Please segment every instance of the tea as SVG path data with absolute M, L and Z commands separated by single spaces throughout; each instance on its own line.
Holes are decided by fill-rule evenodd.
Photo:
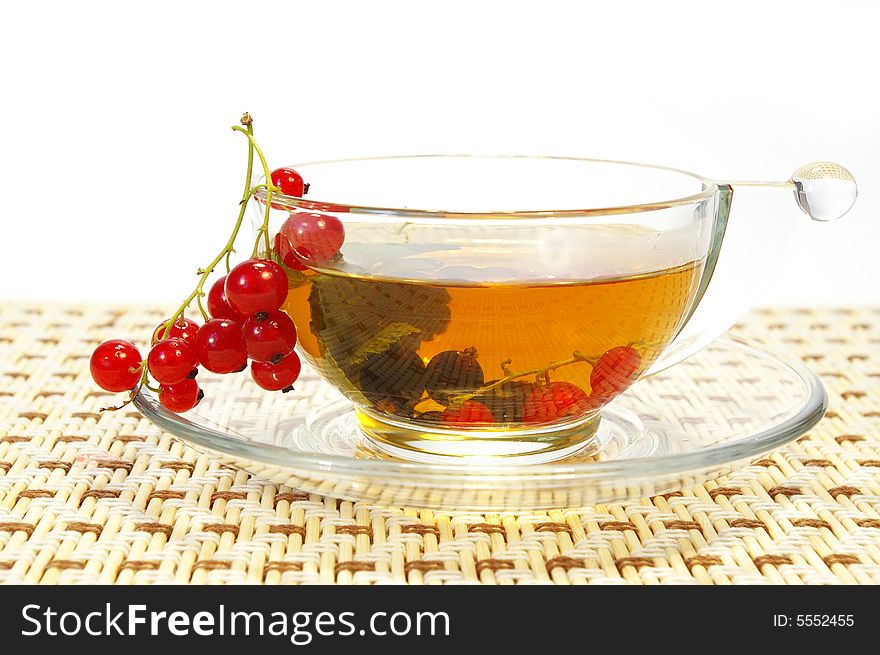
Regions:
M 454 281 L 402 280 L 349 274 L 336 271 L 292 273 L 292 284 L 285 308 L 298 326 L 300 348 L 313 365 L 342 392 L 377 417 L 402 418 L 419 428 L 513 430 L 567 420 L 583 420 L 621 391 L 653 363 L 680 328 L 692 300 L 702 268 L 701 261 L 640 275 L 589 280 L 491 282 L 482 284 Z

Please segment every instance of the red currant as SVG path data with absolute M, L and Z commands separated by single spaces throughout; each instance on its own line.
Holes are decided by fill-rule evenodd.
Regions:
M 154 331 L 151 341 L 151 345 L 154 345 L 164 338 L 178 338 L 186 342 L 191 346 L 194 346 L 195 340 L 195 336 L 199 327 L 197 323 L 189 319 L 179 316 L 171 326 L 167 336 L 168 337 L 164 337 L 165 323 L 161 323 Z
M 305 212 L 292 213 L 281 227 L 281 231 L 287 238 L 294 249 L 295 254 L 306 264 L 318 265 L 328 262 L 337 255 L 344 242 L 344 227 L 341 221 L 333 215 Z
M 248 316 L 261 312 L 268 312 L 278 309 L 286 301 L 288 290 L 288 276 L 280 265 L 270 260 L 260 259 L 249 259 L 235 266 L 225 278 L 225 293 L 230 306 L 239 313 Z
M 204 392 L 199 387 L 196 381 L 192 379 L 187 379 L 179 383 L 172 385 L 161 385 L 159 393 L 159 400 L 163 407 L 175 413 L 182 413 L 192 409 L 199 403 L 204 396 Z
M 440 416 L 441 422 L 454 427 L 464 427 L 478 424 L 493 423 L 494 417 L 491 411 L 482 403 L 470 400 L 464 402 L 460 407 L 453 409 L 448 407 Z
M 223 276 L 214 282 L 208 294 L 207 303 L 208 307 L 208 311 L 212 318 L 218 319 L 223 318 L 243 322 L 247 317 L 233 309 L 228 302 L 225 291 L 225 286 L 226 276 Z
M 307 191 L 307 186 L 304 182 L 303 177 L 295 170 L 291 168 L 279 168 L 271 172 L 271 181 L 274 186 L 280 188 L 282 194 L 295 197 L 302 197 Z
M 176 338 L 170 338 L 159 341 L 152 347 L 148 356 L 148 368 L 151 376 L 161 384 L 175 384 L 187 379 L 198 363 L 195 350 L 184 340 Z
M 306 270 L 307 267 L 297 258 L 287 238 L 280 232 L 276 234 L 274 241 L 274 250 L 284 265 L 291 269 L 298 271 Z
M 296 343 L 297 333 L 295 325 L 291 318 L 286 314 L 278 310 L 266 313 L 259 313 L 246 320 L 242 328 L 247 354 L 250 359 L 259 362 L 269 362 L 276 363 L 292 351 Z
M 288 391 L 292 389 L 292 385 L 299 376 L 301 369 L 301 362 L 296 352 L 291 352 L 276 364 L 255 361 L 251 363 L 251 374 L 257 385 L 264 389 L 272 391 Z
M 566 417 L 583 415 L 589 410 L 589 403 L 587 394 L 577 386 L 567 382 L 557 381 L 536 388 L 525 401 L 523 413 L 523 422 L 530 423 L 538 423 L 547 422 Z
M 200 327 L 197 334 L 195 350 L 199 361 L 209 371 L 222 374 L 236 372 L 245 369 L 247 362 L 247 356 L 240 323 L 229 319 L 213 319 L 208 321 Z
M 630 346 L 619 346 L 609 350 L 599 357 L 591 372 L 590 383 L 593 395 L 617 394 L 623 391 L 633 383 L 641 363 L 640 354 Z
M 90 360 L 90 370 L 92 377 L 97 385 L 106 391 L 115 392 L 126 391 L 135 387 L 140 379 L 142 358 L 136 346 L 128 340 L 114 339 L 102 343 L 95 349 Z

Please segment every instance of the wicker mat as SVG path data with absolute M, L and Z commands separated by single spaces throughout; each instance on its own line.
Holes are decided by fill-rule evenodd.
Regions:
M 109 398 L 95 389 L 86 370 L 89 354 L 99 340 L 120 336 L 143 337 L 162 318 L 160 310 L 102 306 L 37 306 L 0 304 L 0 583 L 366 583 L 751 584 L 880 583 L 880 310 L 755 310 L 735 329 L 802 358 L 821 375 L 831 398 L 828 416 L 800 441 L 719 481 L 636 502 L 546 513 L 477 515 L 376 507 L 316 496 L 273 485 L 218 464 L 163 433 L 133 410 L 98 414 Z

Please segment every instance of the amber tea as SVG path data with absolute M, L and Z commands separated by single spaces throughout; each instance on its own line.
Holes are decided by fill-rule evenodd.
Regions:
M 511 431 L 565 421 L 583 421 L 625 388 L 652 364 L 680 329 L 692 301 L 702 267 L 698 262 L 645 274 L 583 281 L 483 283 L 412 281 L 313 271 L 295 276 L 285 308 L 298 326 L 300 349 L 324 376 L 361 406 L 360 421 L 369 430 L 371 421 L 405 419 L 409 430 L 468 429 Z

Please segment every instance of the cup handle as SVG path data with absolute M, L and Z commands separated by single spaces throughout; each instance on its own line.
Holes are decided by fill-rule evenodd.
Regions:
M 829 162 L 815 162 L 798 168 L 788 181 L 780 182 L 716 182 L 715 217 L 700 281 L 691 309 L 678 334 L 647 373 L 653 374 L 681 361 L 698 351 L 729 329 L 753 304 L 755 300 L 774 278 L 810 222 L 792 208 L 788 194 L 780 191 L 792 191 L 798 207 L 815 222 L 826 222 L 838 219 L 849 211 L 858 196 L 855 178 L 843 166 Z

